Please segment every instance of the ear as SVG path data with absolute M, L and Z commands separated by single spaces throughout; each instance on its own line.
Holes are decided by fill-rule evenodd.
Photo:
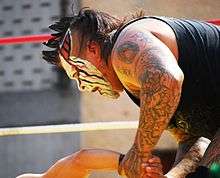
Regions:
M 98 43 L 94 41 L 89 41 L 87 44 L 87 49 L 90 54 L 96 56 L 100 55 L 100 48 Z

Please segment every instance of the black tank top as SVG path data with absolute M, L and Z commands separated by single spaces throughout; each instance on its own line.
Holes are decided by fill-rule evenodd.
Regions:
M 177 109 L 169 124 L 169 128 L 176 127 L 185 131 L 193 136 L 204 136 L 210 138 L 212 137 L 220 126 L 220 27 L 205 22 L 192 20 L 180 19 L 164 17 L 143 17 L 138 19 L 133 20 L 117 30 L 112 39 L 114 44 L 116 41 L 118 36 L 123 29 L 130 24 L 138 20 L 145 18 L 153 18 L 161 21 L 169 25 L 175 33 L 177 42 L 179 55 L 178 64 L 184 74 L 184 79 L 180 101 Z M 133 96 L 125 87 L 125 90 L 131 99 L 140 107 L 140 99 Z

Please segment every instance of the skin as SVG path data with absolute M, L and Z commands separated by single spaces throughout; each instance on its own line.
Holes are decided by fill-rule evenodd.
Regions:
M 44 173 L 40 174 L 24 174 L 17 177 L 18 178 L 73 178 L 71 177 L 78 178 L 84 178 L 88 177 L 93 170 L 99 171 L 107 170 L 116 171 L 118 170 L 119 160 L 120 153 L 113 151 L 101 149 L 83 149 L 58 161 L 52 166 Z M 141 168 L 143 172 L 145 172 L 144 178 L 183 178 L 189 173 L 193 171 L 196 167 L 199 161 L 203 156 L 204 153 L 209 145 L 210 142 L 208 139 L 201 137 L 196 142 L 190 149 L 178 165 L 174 167 L 165 175 L 163 175 L 162 166 L 160 158 L 156 156 L 154 156 L 146 162 L 141 164 Z M 206 161 L 210 161 L 209 157 L 214 154 L 210 154 L 210 150 L 208 148 L 207 153 Z M 219 139 L 218 134 L 215 140 Z M 216 160 L 215 156 L 212 161 Z M 214 145 L 210 145 L 212 147 Z
M 130 92 L 135 91 L 135 95 L 139 97 L 141 102 L 140 111 L 139 125 L 134 143 L 122 162 L 120 169 L 121 173 L 133 178 L 138 177 L 143 177 L 144 175 L 141 171 L 140 167 L 141 163 L 151 158 L 151 152 L 158 141 L 162 133 L 166 128 L 178 104 L 180 97 L 182 81 L 183 81 L 183 76 L 182 72 L 178 66 L 175 57 L 168 47 L 151 33 L 142 29 L 144 29 L 144 24 L 135 24 L 130 26 L 121 33 L 115 45 L 113 55 L 113 65 L 115 70 L 118 75 L 120 80 L 125 82 L 123 84 Z M 132 75 L 128 76 L 125 76 L 125 80 L 123 80 L 125 74 L 117 70 L 118 66 L 123 67 L 127 70 L 131 71 Z
M 119 153 L 111 151 L 106 150 L 92 149 L 85 149 L 77 152 L 58 161 L 50 168 L 44 173 L 42 174 L 26 174 L 16 177 L 19 178 L 71 178 L 84 178 L 88 177 L 91 172 L 91 170 L 117 170 L 118 163 Z
M 76 56 L 82 59 L 85 59 L 92 63 L 107 79 L 112 85 L 113 90 L 118 92 L 122 92 L 123 90 L 123 86 L 117 76 L 115 72 L 111 63 L 107 66 L 104 61 L 101 57 L 100 55 L 101 53 L 100 47 L 97 42 L 92 41 L 87 43 L 81 52 L 80 49 L 79 38 L 77 32 L 73 32 L 72 37 L 72 38 L 74 42 L 73 48 L 71 52 L 71 56 Z M 60 66 L 62 66 L 67 73 L 70 78 L 72 78 L 76 72 L 73 66 L 68 65 L 70 64 L 62 65 L 67 62 L 63 61 L 60 61 Z
M 177 63 L 178 57 L 177 47 L 173 31 L 166 25 L 164 23 L 160 24 L 160 30 L 157 23 L 162 23 L 144 19 L 132 24 L 122 31 L 116 42 L 111 55 L 108 60 L 108 65 L 105 64 L 103 59 L 101 58 L 99 45 L 95 42 L 88 42 L 79 54 L 79 40 L 76 31 L 72 35 L 74 43 L 72 53 L 71 55 L 79 57 L 87 60 L 97 67 L 112 85 L 113 90 L 120 92 L 123 90 L 123 86 L 127 88 L 130 92 L 139 98 L 141 102 L 140 111 L 139 125 L 134 143 L 133 145 L 126 155 L 119 168 L 119 172 L 133 178 L 138 177 L 144 177 L 145 175 L 141 168 L 141 164 L 148 161 L 152 157 L 151 152 L 159 139 L 162 133 L 166 128 L 178 104 L 181 92 L 181 88 L 183 80 L 183 74 Z M 75 72 L 73 67 L 69 67 L 68 70 L 61 60 L 61 64 L 68 74 L 73 76 Z M 157 30 L 151 30 L 154 26 Z
M 64 158 L 58 161 L 44 173 L 42 174 L 24 174 L 17 177 L 18 178 L 74 178 L 87 178 L 93 170 L 100 171 L 100 170 L 117 171 L 118 167 L 118 162 L 120 154 L 120 153 L 108 150 L 98 149 L 85 149 Z M 142 168 L 146 173 L 147 177 L 156 178 L 162 178 L 164 177 L 162 173 L 162 166 L 159 158 L 158 157 L 154 157 L 144 164 Z

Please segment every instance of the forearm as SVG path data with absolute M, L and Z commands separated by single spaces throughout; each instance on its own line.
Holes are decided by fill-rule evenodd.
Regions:
M 118 169 L 118 165 L 119 161 L 120 153 L 108 150 L 98 149 L 83 149 L 73 154 L 63 158 L 58 161 L 45 172 L 46 173 L 40 174 L 23 174 L 16 178 L 63 178 L 72 177 L 83 178 L 87 178 L 92 170 L 113 170 L 117 171 Z
M 43 178 L 58 178 L 72 177 L 70 176 L 77 177 L 87 177 L 92 170 L 117 170 L 118 168 L 118 161 L 120 154 L 120 153 L 115 152 L 106 150 L 98 149 L 84 149 L 77 152 L 73 154 L 60 160 L 54 165 L 44 174 Z
M 88 170 L 117 170 L 118 168 L 118 162 L 120 154 L 121 153 L 113 151 L 101 149 L 84 149 L 78 154 L 77 159 L 77 163 L 82 167 L 83 167 Z
M 72 177 L 77 176 L 75 177 L 85 178 L 88 176 L 89 172 L 83 167 L 78 163 L 77 154 L 80 152 L 77 152 L 73 154 L 63 158 L 58 161 L 52 166 L 44 173 L 42 178 L 61 178 Z
M 203 156 L 206 150 L 210 143 L 210 140 L 203 137 L 200 137 L 196 142 L 190 149 L 179 163 L 168 172 L 165 176 L 168 178 L 183 178 L 191 172 L 192 172 L 195 170 Z
M 158 141 L 163 131 L 166 129 L 171 117 L 175 111 L 179 101 L 180 96 L 181 86 L 175 79 L 171 79 L 165 83 L 151 83 L 151 86 L 149 86 L 149 83 L 144 84 L 140 95 L 141 101 L 141 106 L 139 124 L 135 140 L 135 144 L 140 152 L 150 152 L 154 148 Z M 163 78 L 159 79 L 163 81 Z

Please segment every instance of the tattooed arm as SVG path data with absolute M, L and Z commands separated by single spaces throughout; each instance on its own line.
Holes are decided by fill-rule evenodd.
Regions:
M 124 158 L 118 173 L 124 174 L 123 172 L 129 177 L 136 178 L 143 177 L 141 170 L 141 164 L 147 161 L 151 156 L 151 151 L 158 141 L 162 133 L 166 128 L 178 104 L 180 96 L 183 78 L 183 74 L 178 65 L 174 56 L 166 45 L 149 32 L 144 31 L 139 29 L 139 31 L 135 30 L 128 30 L 121 35 L 116 43 L 114 50 L 115 57 L 113 64 L 115 70 L 119 77 L 130 90 L 129 83 L 139 89 L 139 97 L 141 102 L 140 111 L 139 125 L 133 145 Z M 126 76 L 129 72 L 121 73 L 123 66 L 125 70 L 130 72 L 130 76 Z

